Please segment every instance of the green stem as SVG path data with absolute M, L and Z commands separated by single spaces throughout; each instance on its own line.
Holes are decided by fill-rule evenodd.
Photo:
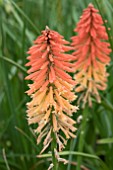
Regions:
M 83 111 L 83 117 L 81 125 L 80 138 L 79 139 L 78 152 L 82 152 L 84 145 L 85 130 L 87 120 L 88 112 L 87 105 Z M 81 166 L 82 161 L 82 157 L 80 156 L 78 156 L 77 159 L 77 169 L 75 170 L 81 170 L 80 166 Z
M 55 148 L 57 151 L 57 146 L 56 137 L 55 133 L 53 129 L 53 123 L 52 114 L 54 113 L 51 113 L 51 120 L 52 130 L 51 134 L 52 140 L 51 144 L 52 158 L 52 162 L 54 166 L 53 165 L 53 170 L 58 170 L 58 161 L 55 155 L 55 150 L 54 152 Z
M 54 132 L 52 132 L 51 137 L 52 135 L 52 139 L 53 139 L 51 144 L 52 156 L 52 160 L 54 167 L 53 165 L 53 170 L 57 170 L 58 168 L 58 162 L 55 156 L 54 148 L 55 150 L 56 148 L 56 137 Z

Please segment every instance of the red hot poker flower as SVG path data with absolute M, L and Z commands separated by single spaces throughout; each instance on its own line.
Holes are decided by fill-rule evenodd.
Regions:
M 76 92 L 82 92 L 82 96 L 81 96 L 80 100 L 82 99 L 85 106 L 86 102 L 88 102 L 90 107 L 91 106 L 92 106 L 91 96 L 94 96 L 99 103 L 100 101 L 99 90 L 104 90 L 106 89 L 106 85 L 108 73 L 106 71 L 106 65 L 108 65 L 110 61 L 109 55 L 111 51 L 109 48 L 110 44 L 105 41 L 109 39 L 108 38 L 104 25 L 103 27 L 103 22 L 102 18 L 99 13 L 98 15 L 98 10 L 94 8 L 93 4 L 89 4 L 89 6 L 83 11 L 83 15 L 81 16 L 76 28 L 74 31 L 78 33 L 78 35 L 71 38 L 73 42 L 72 41 L 72 45 L 76 51 L 72 53 L 75 57 L 76 62 L 75 63 L 76 68 L 77 72 L 75 75 L 76 83 L 77 81 L 78 87 L 76 88 Z
M 66 143 L 66 140 L 58 132 L 61 130 L 65 135 L 67 139 L 71 137 L 75 137 L 76 136 L 72 133 L 77 129 L 73 126 L 76 122 L 71 118 L 73 112 L 76 112 L 77 107 L 70 104 L 76 97 L 72 91 L 75 84 L 75 82 L 67 72 L 73 72 L 74 70 L 73 64 L 69 62 L 74 60 L 73 56 L 69 54 L 63 54 L 73 48 L 65 45 L 69 44 L 61 35 L 54 31 L 46 27 L 46 30 L 42 31 L 42 35 L 37 38 L 34 42 L 35 44 L 30 48 L 28 52 L 29 56 L 28 55 L 29 62 L 25 65 L 32 67 L 28 71 L 29 75 L 25 78 L 33 81 L 33 84 L 30 84 L 29 87 L 30 88 L 26 93 L 31 96 L 32 100 L 27 105 L 28 120 L 29 124 L 33 124 L 37 123 L 38 127 L 34 131 L 39 134 L 37 140 L 37 144 L 41 141 L 44 136 L 45 138 L 43 143 L 44 145 L 42 152 L 46 149 L 52 140 L 51 136 L 51 132 L 53 128 L 59 148 L 60 152 Z M 52 121 L 52 127 L 51 124 L 51 119 Z

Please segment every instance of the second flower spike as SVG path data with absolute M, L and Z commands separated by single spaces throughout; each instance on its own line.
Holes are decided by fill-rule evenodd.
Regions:
M 94 8 L 93 4 L 89 4 L 89 6 L 83 11 L 83 15 L 81 16 L 76 28 L 74 31 L 78 33 L 78 35 L 72 37 L 72 45 L 76 51 L 72 53 L 75 57 L 76 62 L 75 63 L 75 67 L 76 71 L 75 78 L 78 85 L 76 89 L 76 92 L 81 92 L 82 94 L 80 98 L 79 99 L 83 101 L 83 107 L 85 106 L 86 102 L 88 102 L 90 107 L 92 106 L 92 101 L 91 97 L 94 96 L 99 103 L 101 101 L 99 93 L 99 90 L 105 90 L 107 85 L 107 83 L 106 85 L 108 73 L 106 71 L 106 65 L 108 65 L 110 61 L 109 55 L 111 51 L 110 47 L 109 49 L 110 44 L 105 40 L 108 40 L 108 35 L 107 35 L 105 27 L 103 26 L 103 22 L 102 18 L 100 14 L 98 14 L 98 10 Z

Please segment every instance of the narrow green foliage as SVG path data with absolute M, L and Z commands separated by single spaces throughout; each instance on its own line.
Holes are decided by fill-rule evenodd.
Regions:
M 29 126 L 28 127 L 26 112 L 26 104 L 29 100 L 25 93 L 28 89 L 26 84 L 30 83 L 24 80 L 26 73 L 25 65 L 27 56 L 26 52 L 36 38 L 45 27 L 47 25 L 52 29 L 57 31 L 70 41 L 71 36 L 76 35 L 73 31 L 81 15 L 83 10 L 87 7 L 89 3 L 93 3 L 94 5 L 99 11 L 102 16 L 108 35 L 112 51 L 113 49 L 113 0 L 89 0 L 85 1 L 81 0 L 78 1 L 72 0 L 5 0 L 0 0 L 0 170 L 38 170 L 36 169 L 47 170 L 53 158 L 54 165 L 54 170 L 58 169 L 59 170 L 80 170 L 80 167 L 84 167 L 84 169 L 97 170 L 113 170 L 113 97 L 113 52 L 110 54 L 111 62 L 107 67 L 108 75 L 108 86 L 107 90 L 101 93 L 102 102 L 98 105 L 96 101 L 93 102 L 93 107 L 82 110 L 80 105 L 79 110 L 73 117 L 77 122 L 78 131 L 77 136 L 72 142 L 69 141 L 64 151 L 60 152 L 59 155 L 69 161 L 69 165 L 63 165 L 63 163 L 59 163 L 59 167 L 57 169 L 57 161 L 54 154 L 54 148 L 57 149 L 54 132 L 52 133 L 53 141 L 52 146 L 47 149 L 44 154 L 40 155 L 39 154 L 42 148 L 42 143 L 37 146 L 36 141 L 36 137 Z M 79 115 L 83 115 L 82 120 L 78 121 Z M 52 147 L 52 154 L 50 152 Z M 76 100 L 75 103 L 77 105 Z

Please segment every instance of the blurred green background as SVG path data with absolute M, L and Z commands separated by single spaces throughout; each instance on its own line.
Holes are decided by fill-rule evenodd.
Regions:
M 113 0 L 17 0 L 13 1 L 7 0 L 0 0 L 0 170 L 46 170 L 50 164 L 51 158 L 48 158 L 46 154 L 45 158 L 36 158 L 42 148 L 42 144 L 36 146 L 36 138 L 30 126 L 28 126 L 26 117 L 26 104 L 30 99 L 26 96 L 25 91 L 28 89 L 27 84 L 28 82 L 23 79 L 26 75 L 26 69 L 24 66 L 27 61 L 26 59 L 27 55 L 26 52 L 31 45 L 33 40 L 34 40 L 38 37 L 47 24 L 52 29 L 56 30 L 65 37 L 65 39 L 70 41 L 70 37 L 75 34 L 73 31 L 78 21 L 83 9 L 87 7 L 91 1 L 95 7 L 99 9 L 103 19 L 109 21 L 105 24 L 109 37 L 109 41 L 113 50 Z M 71 162 L 67 165 L 60 164 L 59 170 L 75 170 L 77 162 L 82 162 L 82 170 L 113 170 L 113 66 L 113 53 L 111 53 L 111 62 L 107 69 L 109 73 L 108 83 L 108 87 L 106 91 L 101 93 L 102 99 L 102 103 L 98 104 L 94 101 L 92 109 L 86 108 L 83 111 L 80 107 L 80 111 L 75 115 L 75 119 L 79 114 L 84 115 L 84 118 L 78 126 L 77 138 L 69 141 L 64 151 L 68 151 L 66 156 L 62 156 Z M 74 155 L 70 154 L 70 151 L 74 151 Z M 78 153 L 82 156 L 77 156 Z M 82 134 L 81 140 L 79 139 Z M 50 151 L 50 148 L 46 152 Z M 110 26 L 111 30 L 108 29 Z

